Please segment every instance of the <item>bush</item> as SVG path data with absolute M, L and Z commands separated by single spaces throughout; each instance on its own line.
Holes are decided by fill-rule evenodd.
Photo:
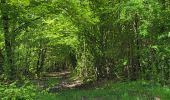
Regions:
M 8 85 L 2 84 L 0 84 L 0 98 L 3 100 L 33 100 L 35 98 L 37 90 L 36 87 L 30 84 L 29 85 L 27 84 L 24 85 L 19 87 L 16 85 L 16 82 L 13 83 Z

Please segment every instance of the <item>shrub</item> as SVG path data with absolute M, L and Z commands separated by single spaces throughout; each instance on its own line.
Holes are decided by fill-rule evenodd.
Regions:
M 35 98 L 37 90 L 35 86 L 30 84 L 26 84 L 22 86 L 18 87 L 16 84 L 16 82 L 13 83 L 8 85 L 4 84 L 0 84 L 0 98 L 3 100 L 33 100 Z

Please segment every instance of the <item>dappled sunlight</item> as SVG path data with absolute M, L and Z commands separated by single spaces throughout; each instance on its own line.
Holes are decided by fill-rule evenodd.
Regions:
M 170 0 L 0 0 L 0 100 L 170 100 Z

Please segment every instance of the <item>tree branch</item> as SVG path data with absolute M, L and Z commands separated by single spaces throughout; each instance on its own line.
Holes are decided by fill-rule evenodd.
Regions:
M 28 22 L 22 24 L 13 31 L 14 33 L 21 29 L 21 28 L 25 26 L 30 26 L 28 25 L 35 21 L 41 18 L 42 17 L 38 17 Z

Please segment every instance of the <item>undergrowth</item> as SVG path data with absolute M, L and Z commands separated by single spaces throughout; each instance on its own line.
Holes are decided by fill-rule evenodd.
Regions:
M 169 100 L 170 96 L 170 91 L 169 87 L 163 86 L 159 85 L 161 84 L 156 84 L 152 82 L 141 81 L 127 82 L 120 82 L 114 83 L 110 81 L 111 82 L 107 82 L 104 85 L 97 87 L 86 88 L 86 87 L 79 89 L 71 89 L 54 93 L 49 93 L 48 91 L 39 89 L 35 86 L 31 84 L 28 84 L 28 83 L 22 86 L 18 87 L 17 87 L 15 83 L 13 83 L 9 85 L 0 84 L 0 96 L 1 100 L 157 100 Z

